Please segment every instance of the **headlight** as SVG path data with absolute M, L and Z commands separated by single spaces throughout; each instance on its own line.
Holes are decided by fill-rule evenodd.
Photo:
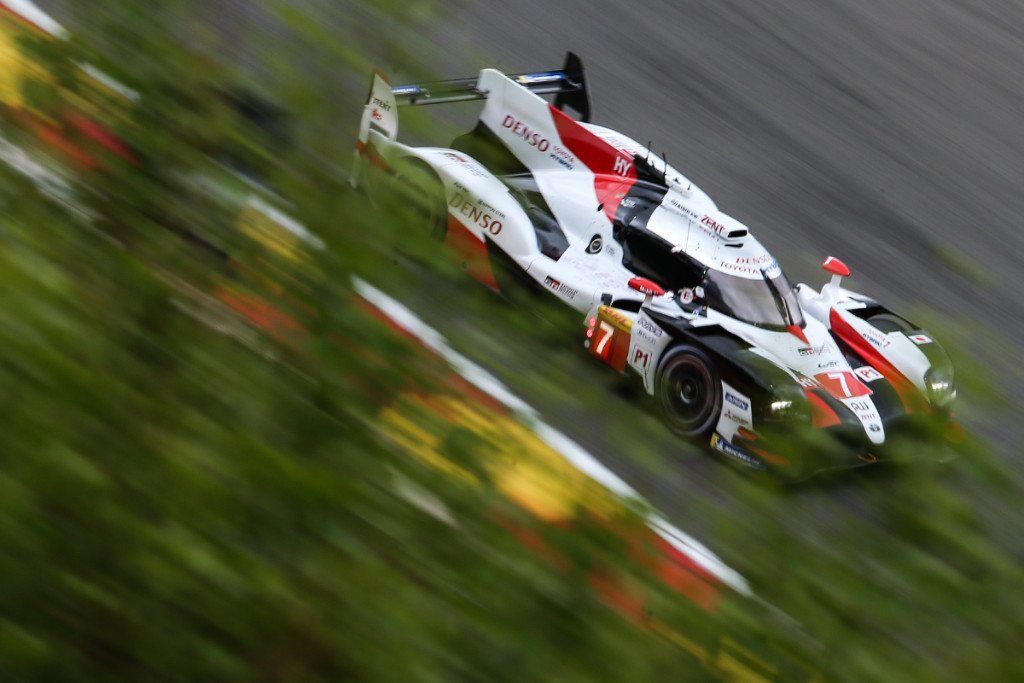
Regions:
M 949 406 L 955 399 L 957 394 L 954 381 L 954 374 L 952 366 L 936 366 L 929 369 L 925 375 L 925 385 L 928 397 L 931 403 L 937 407 L 944 408 Z
M 762 414 L 767 419 L 775 421 L 798 422 L 802 420 L 808 412 L 807 401 L 798 390 L 786 390 L 789 388 L 777 388 L 770 402 L 763 404 Z

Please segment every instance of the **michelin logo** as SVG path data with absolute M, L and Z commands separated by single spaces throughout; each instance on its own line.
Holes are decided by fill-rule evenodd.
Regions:
M 716 433 L 712 436 L 711 446 L 728 456 L 734 457 L 747 463 L 753 465 L 761 465 L 760 461 L 744 452 L 736 447 Z

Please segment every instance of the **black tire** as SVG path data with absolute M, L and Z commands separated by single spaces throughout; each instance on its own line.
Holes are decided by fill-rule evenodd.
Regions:
M 666 353 L 659 364 L 655 392 L 655 398 L 666 422 L 672 431 L 685 438 L 693 439 L 708 436 L 717 424 L 722 408 L 722 388 L 718 374 L 707 355 L 697 348 L 689 346 L 677 346 Z
M 411 229 L 417 229 L 435 239 L 440 241 L 445 238 L 447 231 L 447 202 L 443 183 L 434 170 L 427 164 L 417 159 L 404 159 L 395 165 L 394 173 L 389 179 L 388 201 L 393 204 L 389 208 L 404 218 L 414 223 Z

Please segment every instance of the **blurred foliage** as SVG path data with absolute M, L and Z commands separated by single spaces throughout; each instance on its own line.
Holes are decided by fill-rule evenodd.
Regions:
M 137 680 L 694 680 L 750 677 L 752 668 L 788 681 L 813 670 L 840 680 L 1010 680 L 1024 678 L 1015 646 L 1024 639 L 1022 564 L 1003 539 L 1021 530 L 1017 487 L 983 445 L 972 441 L 953 465 L 854 479 L 869 509 L 808 530 L 814 507 L 799 504 L 803 492 L 720 468 L 717 495 L 678 504 L 704 525 L 706 537 L 776 610 L 729 592 L 709 610 L 638 566 L 629 541 L 645 534 L 637 513 L 596 503 L 597 493 L 559 504 L 558 524 L 516 498 L 518 489 L 495 473 L 495 460 L 525 457 L 499 433 L 445 417 L 422 396 L 452 396 L 447 369 L 367 314 L 349 290 L 350 274 L 377 274 L 418 302 L 456 301 L 449 337 L 545 412 L 572 409 L 605 415 L 602 438 L 628 452 L 636 478 L 668 483 L 704 452 L 681 443 L 668 459 L 657 422 L 641 408 L 615 415 L 604 409 L 609 391 L 627 391 L 572 352 L 574 319 L 553 306 L 510 307 L 470 285 L 422 240 L 348 192 L 344 181 L 355 131 L 337 130 L 337 108 L 358 109 L 371 58 L 357 22 L 340 38 L 312 10 L 281 2 L 271 30 L 257 21 L 229 46 L 214 20 L 221 3 L 124 0 L 69 8 L 77 29 L 68 42 L 28 34 L 19 45 L 43 71 L 25 82 L 24 100 L 57 132 L 68 132 L 67 114 L 86 110 L 132 146 L 130 158 L 99 149 L 100 165 L 84 168 L 50 148 L 42 163 L 55 174 L 72 167 L 73 201 L 54 201 L 26 178 L 0 166 L 0 407 L 4 428 L 0 466 L 0 675 L 12 679 Z M 325 242 L 324 250 L 268 243 L 246 217 L 255 197 L 288 212 Z M 352 17 L 395 26 L 404 35 L 441 11 L 431 3 L 351 3 Z M 70 64 L 94 64 L 133 91 L 135 97 L 106 90 Z M 5 113 L 4 135 L 27 145 L 42 124 Z M 397 66 L 416 74 L 415 42 L 380 47 Z M 252 306 L 272 306 L 274 325 L 252 329 Z M 972 506 L 980 498 L 1011 519 L 1009 529 L 994 528 L 1000 517 Z M 642 619 L 623 606 L 622 588 L 643 600 Z M 391 265 L 400 240 L 417 264 Z M 426 443 L 450 465 L 412 456 Z M 509 362 L 508 348 L 546 363 Z M 966 383 L 984 399 L 985 382 Z M 256 45 L 260 64 L 246 67 Z

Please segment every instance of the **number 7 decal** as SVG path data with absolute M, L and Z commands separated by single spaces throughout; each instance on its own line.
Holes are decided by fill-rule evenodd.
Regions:
M 601 321 L 599 327 L 602 334 L 601 338 L 598 341 L 596 349 L 597 355 L 603 356 L 606 348 L 610 340 L 613 338 L 615 330 L 613 326 L 605 321 Z
M 816 380 L 833 396 L 840 399 L 848 399 L 871 395 L 872 391 L 851 372 L 847 371 L 838 372 L 822 373 L 815 376 Z

